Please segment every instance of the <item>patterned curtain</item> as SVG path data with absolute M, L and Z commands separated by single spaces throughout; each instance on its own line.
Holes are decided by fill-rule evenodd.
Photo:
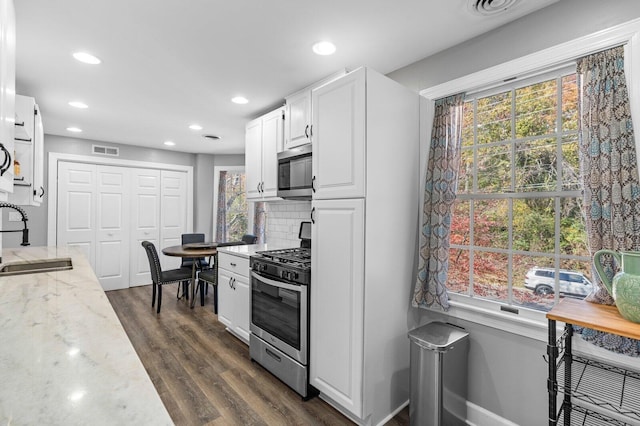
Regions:
M 452 217 L 452 209 L 457 189 L 457 179 L 460 160 L 462 120 L 464 94 L 459 94 L 435 101 L 435 110 L 424 192 L 423 218 L 420 238 L 419 261 L 417 278 L 412 305 L 416 307 L 428 308 L 437 307 L 446 311 L 449 307 L 446 285 L 449 261 L 449 240 Z
M 226 242 L 227 229 L 226 216 L 226 187 L 227 171 L 220 171 L 217 203 L 216 207 L 217 213 L 215 241 L 220 242 Z
M 581 169 L 584 186 L 584 207 L 590 255 L 601 249 L 640 251 L 640 190 L 634 136 L 627 88 L 624 71 L 624 47 L 620 46 L 606 51 L 587 56 L 578 60 L 578 73 L 581 89 L 579 142 Z M 613 351 L 639 356 L 638 341 L 592 330 L 578 328 L 584 339 Z M 590 302 L 613 305 L 614 301 L 595 273 L 595 290 L 585 299 Z M 613 259 L 605 259 L 602 265 L 611 278 L 615 273 Z

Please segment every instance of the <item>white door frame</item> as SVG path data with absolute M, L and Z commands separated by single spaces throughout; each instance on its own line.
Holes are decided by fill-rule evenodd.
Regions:
M 193 166 L 178 165 L 131 160 L 104 158 L 89 156 L 50 152 L 48 160 L 48 221 L 47 246 L 55 246 L 57 239 L 57 209 L 58 195 L 57 191 L 58 169 L 58 161 L 117 166 L 136 168 L 143 168 L 187 172 L 187 218 L 186 229 L 190 232 L 193 228 Z

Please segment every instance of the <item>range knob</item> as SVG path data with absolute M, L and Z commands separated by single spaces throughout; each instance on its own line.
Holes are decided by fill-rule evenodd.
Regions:
M 282 271 L 281 272 L 281 278 L 285 279 L 286 280 L 291 280 L 290 275 L 292 274 L 288 271 L 284 270 Z
M 260 267 L 259 271 L 263 272 L 268 270 L 268 265 L 266 264 L 262 264 L 258 266 L 260 266 Z

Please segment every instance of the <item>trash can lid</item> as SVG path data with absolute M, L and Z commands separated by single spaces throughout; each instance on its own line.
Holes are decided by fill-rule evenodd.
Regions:
M 409 339 L 423 348 L 443 352 L 447 351 L 452 348 L 454 344 L 468 338 L 469 333 L 460 328 L 447 323 L 437 322 L 432 322 L 410 331 L 408 335 Z

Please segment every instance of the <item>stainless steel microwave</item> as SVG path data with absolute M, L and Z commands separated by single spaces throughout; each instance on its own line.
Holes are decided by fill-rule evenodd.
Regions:
M 302 146 L 286 150 L 278 154 L 278 181 L 277 196 L 286 199 L 310 200 L 312 193 L 312 153 L 311 144 L 307 144 Z

